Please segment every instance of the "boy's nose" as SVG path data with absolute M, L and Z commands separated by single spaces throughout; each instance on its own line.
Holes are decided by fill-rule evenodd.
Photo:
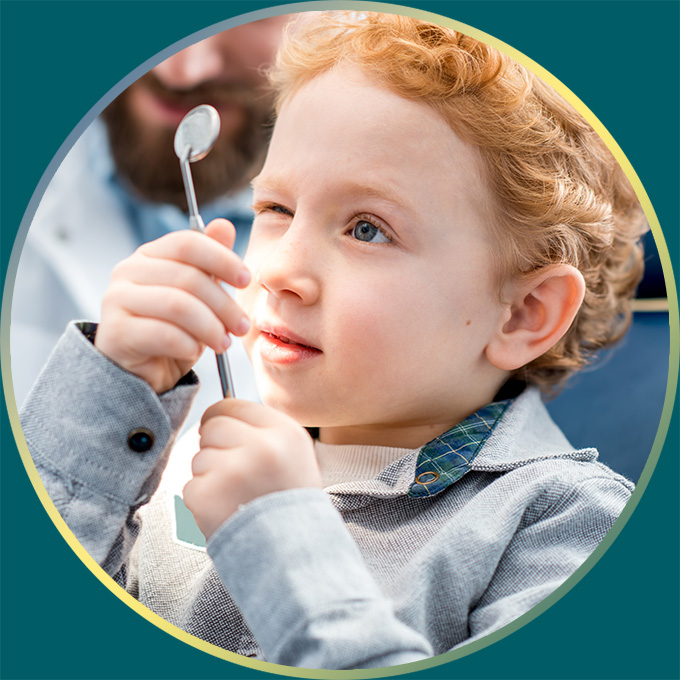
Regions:
M 155 67 L 154 72 L 157 77 L 167 88 L 182 91 L 191 89 L 200 85 L 217 79 L 221 76 L 224 66 L 220 45 L 215 35 L 186 48 Z
M 303 305 L 311 305 L 318 301 L 321 290 L 321 281 L 318 273 L 321 255 L 319 249 L 314 247 L 312 243 L 303 238 L 299 238 L 295 229 L 292 225 L 286 233 L 268 253 L 261 263 L 256 272 L 256 279 L 259 285 L 263 286 L 268 292 L 280 298 L 293 297 L 299 300 Z

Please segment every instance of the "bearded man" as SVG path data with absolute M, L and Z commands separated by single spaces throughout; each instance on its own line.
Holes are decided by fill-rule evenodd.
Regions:
M 87 129 L 66 156 L 43 195 L 30 228 L 19 261 L 13 295 L 10 332 L 11 371 L 16 402 L 19 407 L 69 320 L 99 318 L 102 295 L 115 265 L 143 243 L 176 229 L 188 228 L 186 199 L 178 160 L 174 153 L 173 140 L 177 125 L 188 111 L 200 104 L 212 104 L 221 115 L 221 132 L 212 151 L 192 168 L 199 207 L 206 224 L 215 217 L 226 217 L 237 227 L 236 251 L 242 255 L 248 240 L 251 217 L 249 182 L 256 173 L 266 152 L 272 104 L 264 72 L 276 53 L 289 15 L 264 19 L 223 31 L 185 49 L 161 63 L 122 92 Z M 204 384 L 188 422 L 193 422 L 209 404 L 221 398 L 214 357 L 205 355 L 196 369 Z M 243 350 L 237 342 L 229 351 L 238 397 L 257 399 Z

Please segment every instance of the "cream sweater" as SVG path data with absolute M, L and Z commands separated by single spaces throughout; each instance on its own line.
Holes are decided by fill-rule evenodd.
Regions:
M 325 489 L 342 483 L 369 480 L 373 478 L 391 463 L 419 450 L 411 449 L 358 445 L 336 445 L 326 444 L 316 441 L 315 447 Z

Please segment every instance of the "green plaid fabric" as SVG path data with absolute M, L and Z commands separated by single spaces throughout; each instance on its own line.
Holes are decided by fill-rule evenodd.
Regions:
M 458 480 L 470 470 L 471 464 L 513 400 L 509 399 L 488 404 L 442 435 L 425 445 L 420 451 L 416 467 L 415 480 L 410 487 L 408 495 L 412 497 L 424 497 L 436 495 Z

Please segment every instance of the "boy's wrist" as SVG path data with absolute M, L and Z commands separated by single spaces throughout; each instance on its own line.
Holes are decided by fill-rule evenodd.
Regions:
M 122 370 L 133 375 L 138 376 L 116 362 L 98 348 L 95 342 L 99 324 L 97 322 L 83 321 L 76 321 L 75 325 L 81 333 L 95 348 L 99 353 L 112 363 L 117 366 Z M 200 383 L 196 374 L 193 370 L 190 370 L 185 374 L 170 388 L 160 394 L 165 394 L 173 390 L 178 387 L 188 385 L 196 385 Z

